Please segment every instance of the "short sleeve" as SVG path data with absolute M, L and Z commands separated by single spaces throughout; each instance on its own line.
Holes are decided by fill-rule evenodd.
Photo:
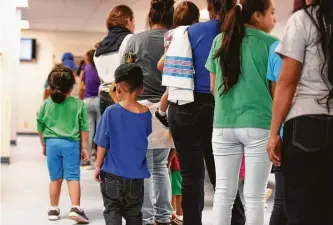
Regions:
M 173 31 L 175 30 L 171 30 L 167 32 L 164 36 L 164 48 L 167 48 L 165 49 L 169 48 L 170 45 L 172 41 L 173 37 Z
M 217 69 L 216 71 L 217 66 L 216 63 L 217 59 L 215 59 L 216 51 L 216 42 L 220 39 L 218 35 L 214 40 L 208 57 L 207 61 L 205 66 L 208 71 L 212 73 L 216 74 Z
M 306 16 L 304 11 L 300 11 L 296 13 L 289 19 L 286 30 L 282 39 L 279 45 L 276 50 L 277 53 L 284 57 L 286 57 L 291 58 L 300 62 L 303 63 L 305 54 L 306 42 L 307 37 L 306 35 L 306 31 L 304 26 L 303 21 L 307 15 Z
M 87 109 L 84 103 L 81 100 L 81 107 L 79 115 L 80 131 L 89 131 L 88 114 Z
M 97 127 L 95 136 L 94 141 L 97 145 L 106 149 L 110 148 L 109 147 L 110 141 L 109 133 L 107 127 L 109 123 L 108 122 L 108 115 L 109 110 L 107 109 L 104 113 Z
M 40 110 L 37 115 L 37 131 L 40 132 L 44 132 L 45 130 L 45 125 L 43 121 L 43 119 L 45 115 L 45 110 L 46 102 L 43 102 L 45 103 L 41 106 Z
M 282 67 L 282 59 L 275 51 L 276 48 L 279 43 L 280 42 L 276 42 L 271 46 L 270 51 L 270 52 L 268 60 L 267 79 L 271 81 L 276 83 L 280 74 Z

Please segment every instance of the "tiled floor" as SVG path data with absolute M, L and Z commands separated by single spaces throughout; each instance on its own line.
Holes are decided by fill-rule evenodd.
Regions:
M 66 186 L 64 184 L 60 203 L 62 220 L 52 223 L 47 221 L 47 209 L 49 204 L 48 197 L 48 181 L 49 181 L 45 158 L 42 156 L 38 137 L 20 137 L 18 140 L 18 146 L 11 150 L 12 162 L 9 166 L 1 165 L 1 215 L 2 213 L 0 224 L 5 225 L 26 225 L 31 224 L 36 225 L 55 224 L 60 225 L 73 224 L 67 217 L 68 211 L 70 207 L 70 202 Z M 82 170 L 82 205 L 90 219 L 92 225 L 99 225 L 104 224 L 102 213 L 103 207 L 98 185 L 93 179 L 93 170 Z M 206 206 L 203 215 L 204 225 L 212 225 L 212 199 L 213 195 L 210 186 L 207 181 L 206 196 Z M 269 201 L 269 208 L 265 214 L 265 225 L 268 225 L 268 222 L 273 201 Z

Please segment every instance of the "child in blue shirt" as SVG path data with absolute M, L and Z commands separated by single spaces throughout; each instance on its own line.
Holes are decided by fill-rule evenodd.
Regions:
M 133 63 L 120 65 L 115 72 L 116 93 L 120 103 L 108 107 L 104 113 L 96 131 L 95 142 L 98 145 L 96 165 L 95 178 L 101 185 L 101 190 L 105 208 L 104 214 L 106 225 L 121 225 L 123 217 L 127 222 L 127 224 L 138 225 L 142 225 L 142 216 L 141 209 L 143 204 L 144 192 L 144 179 L 150 177 L 147 164 L 146 156 L 148 148 L 148 137 L 152 131 L 152 115 L 148 108 L 140 104 L 136 100 L 138 95 L 143 94 L 143 74 L 141 68 Z

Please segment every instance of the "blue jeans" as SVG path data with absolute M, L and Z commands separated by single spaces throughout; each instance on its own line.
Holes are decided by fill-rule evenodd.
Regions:
M 154 224 L 156 221 L 160 223 L 167 223 L 171 221 L 172 210 L 171 201 L 171 188 L 169 175 L 167 165 L 168 161 L 169 149 L 148 149 L 147 156 L 148 168 L 152 176 L 144 181 L 144 201 L 142 209 L 143 217 L 143 225 L 150 224 Z
M 268 177 L 271 170 L 271 163 L 266 150 L 269 139 L 269 130 L 254 128 L 228 128 L 222 129 L 214 128 L 212 142 L 216 168 L 216 189 L 214 199 L 214 205 L 213 209 L 214 217 L 214 225 L 230 225 L 232 208 L 238 190 L 239 174 L 243 154 L 245 154 L 245 167 L 246 173 L 244 189 L 246 220 L 247 225 L 264 225 L 264 203 L 265 193 L 268 181 Z
M 98 123 L 101 117 L 100 110 L 100 102 L 99 97 L 90 97 L 84 99 L 84 102 L 87 108 L 88 113 L 89 129 L 89 137 L 88 148 L 89 160 L 91 159 L 92 153 L 92 149 L 93 139 L 95 134 L 95 130 Z

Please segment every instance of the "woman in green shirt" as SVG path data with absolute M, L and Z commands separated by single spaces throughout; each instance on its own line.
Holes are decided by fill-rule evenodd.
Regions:
M 271 118 L 272 98 L 270 92 L 270 84 L 266 78 L 269 52 L 270 47 L 277 39 L 267 34 L 272 30 L 276 21 L 275 16 L 275 5 L 273 0 L 244 0 L 229 12 L 222 26 L 222 33 L 216 37 L 213 43 L 206 67 L 211 73 L 211 89 L 215 96 L 214 128 L 212 142 L 216 168 L 216 189 L 214 203 L 214 225 L 230 225 L 231 213 L 232 206 L 237 192 L 239 173 L 242 157 L 245 153 L 246 175 L 244 191 L 246 212 L 246 220 L 248 225 L 264 225 L 264 202 L 265 192 L 271 165 L 266 149 L 268 143 Z

